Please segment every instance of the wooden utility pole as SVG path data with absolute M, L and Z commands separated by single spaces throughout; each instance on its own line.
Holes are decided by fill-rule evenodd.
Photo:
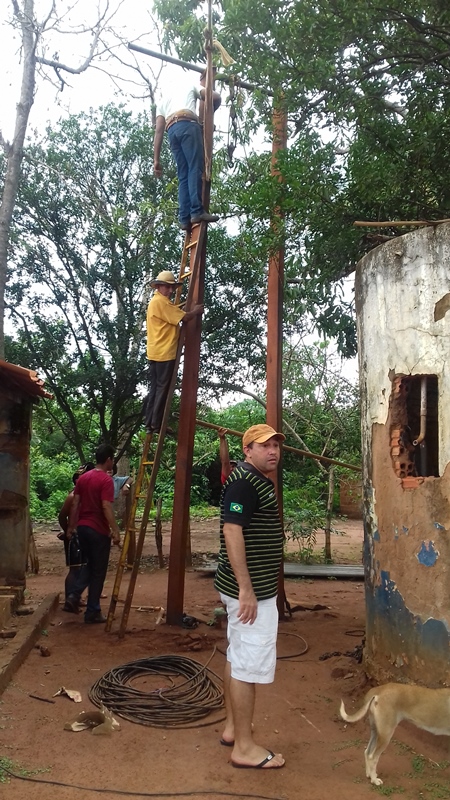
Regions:
M 283 214 L 281 208 L 276 208 L 271 223 L 271 230 L 276 243 L 269 259 L 268 280 L 266 387 L 266 421 L 277 431 L 282 431 L 282 353 L 283 329 L 284 262 Z M 287 148 L 287 118 L 283 105 L 282 98 L 278 98 L 274 105 L 273 116 L 273 138 L 271 168 L 271 174 L 281 180 L 278 165 L 278 153 Z M 275 483 L 281 520 L 283 521 L 282 459 L 281 458 L 275 478 Z M 278 585 L 278 609 L 280 618 L 284 617 L 284 608 L 285 600 L 283 567 L 281 568 Z
M 200 314 L 189 322 L 189 333 L 185 340 L 184 363 L 181 393 L 173 510 L 169 565 L 168 591 L 166 617 L 168 624 L 181 625 L 183 614 L 186 554 L 189 532 L 189 515 L 196 414 L 201 338 L 202 319 Z M 209 0 L 208 26 L 205 32 L 205 47 L 207 58 L 207 72 L 205 92 L 204 121 L 205 171 L 203 189 L 203 203 L 205 210 L 209 209 L 212 154 L 213 146 L 213 88 L 214 82 L 212 62 L 212 21 L 211 0 Z M 207 236 L 205 232 L 203 243 L 201 261 L 193 291 L 193 305 L 203 303 Z M 195 236 L 198 229 L 194 228 L 192 236 Z
M 167 623 L 181 625 L 183 613 L 185 566 L 189 526 L 189 510 L 199 371 L 201 328 L 201 317 L 197 316 L 189 324 L 189 334 L 186 338 L 179 418 L 179 428 L 169 567 L 167 610 Z M 267 422 L 279 431 L 282 427 L 282 380 L 281 376 L 284 260 L 284 244 L 280 244 L 271 255 L 269 263 L 268 296 L 267 396 Z M 213 138 L 213 98 L 214 78 L 212 64 L 212 0 L 208 0 L 208 25 L 205 31 L 205 49 L 207 57 L 207 73 L 204 118 L 205 171 L 203 190 L 203 203 L 205 210 L 209 208 Z M 278 99 L 273 114 L 272 175 L 279 175 L 277 161 L 279 151 L 287 147 L 287 118 L 282 106 L 282 98 Z M 192 304 L 203 303 L 206 253 L 206 236 L 205 232 L 200 266 L 193 290 Z M 202 71 L 202 67 L 130 44 L 130 49 L 197 71 Z M 277 210 L 271 222 L 272 230 L 277 238 L 282 237 L 283 220 L 281 210 Z M 282 491 L 282 471 L 281 463 L 275 480 L 281 516 L 283 512 Z M 252 85 L 226 75 L 217 75 L 217 79 L 233 82 L 249 90 L 257 88 Z M 279 607 L 284 608 L 284 588 L 282 572 L 279 587 Z M 265 94 L 272 96 L 272 92 L 264 90 Z

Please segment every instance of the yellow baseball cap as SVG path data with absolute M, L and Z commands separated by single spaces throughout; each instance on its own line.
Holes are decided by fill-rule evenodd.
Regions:
M 280 442 L 285 441 L 285 437 L 284 434 L 278 432 L 270 426 L 266 424 L 259 424 L 250 427 L 243 435 L 243 446 L 247 446 L 253 442 L 262 443 L 266 442 L 269 438 L 276 437 Z

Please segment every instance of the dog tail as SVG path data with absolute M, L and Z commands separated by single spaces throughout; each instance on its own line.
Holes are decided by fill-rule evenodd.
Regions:
M 340 711 L 340 715 L 343 720 L 347 722 L 352 723 L 356 722 L 362 719 L 368 712 L 373 701 L 375 697 L 375 694 L 372 694 L 366 701 L 362 707 L 356 712 L 352 715 L 348 715 L 345 710 L 344 704 L 341 699 Z

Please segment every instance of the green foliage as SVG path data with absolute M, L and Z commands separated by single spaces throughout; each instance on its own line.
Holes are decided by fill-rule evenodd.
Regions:
M 126 110 L 112 106 L 68 118 L 47 131 L 44 141 L 28 148 L 15 218 L 11 276 L 8 287 L 8 310 L 17 331 L 7 342 L 7 358 L 42 373 L 55 400 L 46 403 L 46 414 L 84 461 L 100 441 L 107 441 L 129 453 L 141 418 L 141 396 L 145 392 L 146 370 L 144 323 L 150 291 L 149 279 L 164 266 L 176 270 L 181 256 L 182 239 L 176 221 L 176 186 L 173 163 L 164 149 L 166 180 L 157 182 L 150 173 L 153 133 L 145 116 L 134 118 Z M 258 381 L 264 373 L 265 359 L 264 336 L 266 312 L 265 258 L 257 257 L 251 239 L 229 235 L 218 226 L 209 236 L 200 384 L 205 397 L 216 395 L 218 386 Z
M 284 419 L 289 424 L 287 444 L 358 465 L 360 459 L 359 412 L 355 387 L 339 375 L 339 363 L 324 343 L 309 346 L 296 342 L 290 349 L 286 344 L 286 357 L 284 361 L 285 402 Z M 45 405 L 41 404 L 35 409 L 31 459 L 31 511 L 34 519 L 55 519 L 65 497 L 72 487 L 72 474 L 79 465 L 80 459 L 75 449 L 70 447 L 54 422 L 55 409 L 48 415 L 54 400 Z M 286 452 L 284 456 L 284 509 L 287 535 L 297 541 L 301 558 L 308 559 L 313 549 L 316 529 L 324 528 L 328 493 L 328 470 L 319 467 L 317 461 Z M 210 506 L 218 506 L 221 490 L 219 448 L 219 439 L 215 430 L 197 427 L 194 443 L 191 500 L 191 508 L 201 515 L 211 514 Z M 246 399 L 216 411 L 206 404 L 198 406 L 197 417 L 230 430 L 242 431 L 265 420 L 265 405 L 255 399 Z M 171 518 L 173 502 L 177 443 L 175 438 L 167 437 L 155 489 L 155 498 L 163 497 L 163 519 Z M 89 430 L 95 423 L 82 402 L 72 408 L 79 430 Z M 133 436 L 129 449 L 131 471 L 138 469 L 143 440 L 142 435 Z M 229 457 L 238 460 L 242 458 L 241 438 L 228 435 Z M 93 449 L 85 448 L 83 461 L 93 459 Z M 337 478 L 344 471 L 336 469 Z
M 70 458 L 67 453 L 58 453 L 49 457 L 41 452 L 42 443 L 32 443 L 30 453 L 30 516 L 35 521 L 55 520 L 66 497 L 73 487 L 72 478 L 73 474 L 79 465 L 79 461 L 73 452 Z
M 299 489 L 289 489 L 283 491 L 283 495 L 285 518 L 285 533 L 287 538 L 297 542 L 299 559 L 307 564 L 311 561 L 316 543 L 316 533 L 319 529 L 323 529 L 325 524 L 326 506 L 322 498 L 321 494 L 317 495 L 317 486 L 306 484 Z
M 442 219 L 450 217 L 450 197 L 446 177 L 450 164 L 449 128 L 450 86 L 450 10 L 439 0 L 422 2 L 397 0 L 388 5 L 342 0 L 222 0 L 214 5 L 214 34 L 238 62 L 228 71 L 261 87 L 262 91 L 252 92 L 237 117 L 244 141 L 248 142 L 249 130 L 261 137 L 261 128 L 271 135 L 272 98 L 263 92 L 268 89 L 285 108 L 288 118 L 289 142 L 287 151 L 278 158 L 282 183 L 270 176 L 269 153 L 246 152 L 230 174 L 223 177 L 216 196 L 224 213 L 237 215 L 242 238 L 251 242 L 256 256 L 275 248 L 280 231 L 286 235 L 286 270 L 288 279 L 298 279 L 297 300 L 313 314 L 316 326 L 327 336 L 336 336 L 342 353 L 349 355 L 356 350 L 352 305 L 340 295 L 341 277 L 352 272 L 359 258 L 381 241 L 377 231 L 362 234 L 352 226 L 354 220 Z M 154 7 L 165 26 L 164 44 L 191 61 L 203 58 L 201 33 L 206 21 L 204 4 L 199 1 L 157 0 Z M 270 230 L 267 224 L 277 208 L 285 214 L 281 231 Z M 386 236 L 402 234 L 406 229 L 393 227 L 382 232 Z
M 152 157 L 152 131 L 145 116 L 135 119 L 121 108 L 111 107 L 65 119 L 47 132 L 45 142 L 28 147 L 14 225 L 13 268 L 8 289 L 8 308 L 18 330 L 13 342 L 9 342 L 8 354 L 20 354 L 20 364 L 39 369 L 56 401 L 47 405 L 47 412 L 82 460 L 102 439 L 126 451 L 140 419 L 139 385 L 144 380 L 146 364 L 142 331 L 150 289 L 148 281 L 156 264 L 169 267 L 178 256 L 174 222 L 175 206 L 172 193 L 154 179 L 147 167 Z M 173 163 L 168 160 L 167 171 L 173 177 Z

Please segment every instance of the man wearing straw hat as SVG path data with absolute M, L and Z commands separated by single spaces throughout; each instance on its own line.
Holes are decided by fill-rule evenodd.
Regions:
M 203 305 L 195 305 L 191 311 L 186 312 L 169 300 L 180 283 L 176 281 L 173 271 L 164 270 L 158 274 L 151 284 L 155 291 L 149 303 L 147 311 L 147 357 L 149 361 L 149 392 L 144 402 L 144 416 L 147 433 L 159 433 L 176 357 L 180 327 L 180 323 L 184 324 L 196 316 L 203 313 Z
M 284 757 L 254 742 L 252 722 L 255 702 L 255 688 L 257 683 L 272 683 L 275 674 L 278 619 L 277 601 L 278 579 L 283 551 L 283 533 L 274 486 L 271 478 L 280 461 L 280 443 L 286 438 L 267 424 L 258 424 L 249 428 L 243 435 L 244 462 L 239 462 L 224 484 L 221 501 L 220 553 L 215 583 L 228 614 L 228 645 L 224 681 L 224 690 L 227 714 L 221 744 L 231 748 L 231 763 L 233 767 L 267 769 L 284 767 Z

